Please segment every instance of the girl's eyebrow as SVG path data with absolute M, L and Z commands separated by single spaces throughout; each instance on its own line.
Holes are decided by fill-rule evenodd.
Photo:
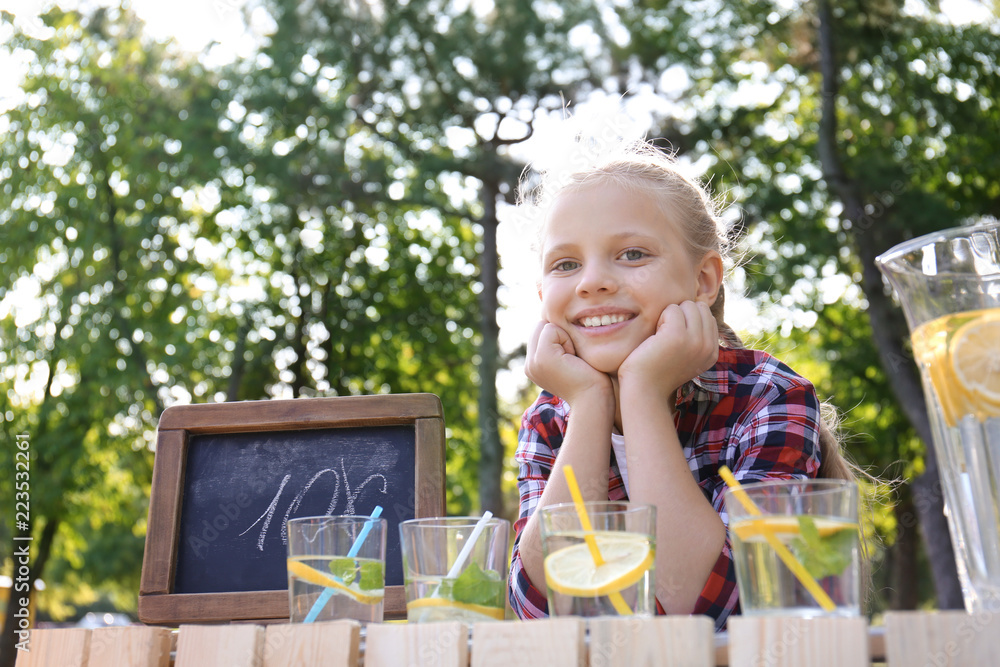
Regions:
M 644 245 L 660 245 L 662 240 L 654 236 L 626 230 L 610 235 L 609 239 L 613 241 L 620 242 L 636 243 Z M 579 243 L 571 242 L 560 243 L 544 250 L 543 254 L 543 258 L 547 258 L 553 255 L 560 255 L 566 253 L 570 253 L 578 248 Z
M 545 249 L 542 256 L 546 259 L 553 255 L 559 255 L 570 252 L 571 250 L 576 249 L 577 245 L 572 243 L 563 243 Z

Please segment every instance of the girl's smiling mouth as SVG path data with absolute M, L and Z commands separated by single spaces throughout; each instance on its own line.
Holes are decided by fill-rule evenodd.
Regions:
M 592 328 L 617 324 L 632 319 L 635 315 L 628 315 L 627 314 L 607 314 L 582 317 L 577 320 L 577 324 L 584 328 Z

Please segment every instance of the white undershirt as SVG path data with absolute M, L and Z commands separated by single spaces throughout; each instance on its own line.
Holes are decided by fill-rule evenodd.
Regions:
M 629 490 L 626 453 L 624 435 L 613 433 L 611 435 L 611 441 L 617 463 L 626 493 L 630 498 Z

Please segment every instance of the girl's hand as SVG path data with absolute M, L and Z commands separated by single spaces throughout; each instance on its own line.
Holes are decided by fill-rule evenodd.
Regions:
M 543 320 L 537 326 L 530 339 L 525 361 L 525 375 L 540 387 L 573 405 L 574 398 L 594 389 L 613 391 L 610 377 L 594 368 L 576 354 L 574 346 L 567 332 L 558 326 Z
M 661 313 L 655 333 L 643 342 L 625 359 L 618 371 L 619 381 L 623 386 L 627 383 L 639 383 L 648 391 L 658 392 L 672 407 L 675 392 L 680 386 L 710 368 L 717 362 L 719 349 L 717 323 L 707 304 L 700 302 L 686 301 L 678 305 L 670 305 Z

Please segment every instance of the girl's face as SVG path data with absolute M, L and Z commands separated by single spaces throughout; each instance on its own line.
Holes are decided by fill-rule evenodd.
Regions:
M 680 228 L 662 212 L 650 195 L 628 192 L 610 183 L 562 193 L 556 200 L 543 230 L 541 295 L 543 318 L 567 331 L 577 355 L 602 372 L 615 374 L 626 357 L 655 331 L 662 311 L 669 305 L 689 300 L 714 303 L 721 280 L 721 257 L 713 251 L 697 262 L 690 257 Z

